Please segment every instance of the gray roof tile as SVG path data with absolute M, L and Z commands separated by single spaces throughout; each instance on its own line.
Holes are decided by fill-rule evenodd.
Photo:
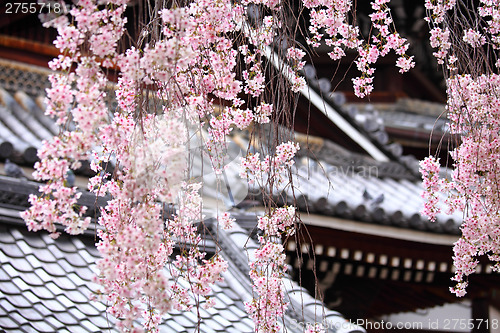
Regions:
M 74 304 L 70 299 L 63 294 L 56 297 L 56 298 L 64 307 L 69 308 L 73 306 Z M 96 314 L 98 314 L 100 313 L 98 310 Z
M 64 271 L 65 271 L 69 273 L 75 273 L 80 276 L 87 276 L 81 274 L 86 274 L 89 270 L 87 267 L 78 267 L 74 266 L 64 258 L 60 260 L 59 259 L 58 263 Z M 84 270 L 86 273 L 81 273 L 75 272 L 78 270 Z
M 11 295 L 16 295 L 20 293 L 20 291 L 14 283 L 10 281 L 6 281 L 1 283 L 0 285 L 0 289 L 3 293 Z
M 181 332 L 186 331 L 184 327 L 179 324 L 175 321 L 175 317 L 173 317 L 172 320 L 167 321 L 166 324 L 167 325 L 171 328 L 174 329 L 174 332 Z
M 90 321 L 88 320 L 83 320 L 81 323 L 81 325 L 89 331 L 93 332 L 97 332 L 101 329 L 98 327 Z
M 249 326 L 248 324 L 241 321 L 237 322 L 233 322 L 232 326 L 240 332 L 253 332 L 253 325 Z
M 26 291 L 22 294 L 33 304 L 34 304 L 40 301 L 40 298 L 33 293 L 34 292 L 28 291 Z
M 56 247 L 60 249 L 63 252 L 70 254 L 76 253 L 77 252 L 77 248 L 75 244 L 71 241 L 67 239 L 65 239 L 57 242 L 55 242 Z
M 75 288 L 72 289 L 74 290 L 69 290 L 65 291 L 65 296 L 67 296 L 72 302 L 77 303 L 84 303 L 88 302 L 88 296 L 83 295 L 82 293 Z
M 172 320 L 179 325 L 185 329 L 194 328 L 197 324 L 197 320 L 194 321 L 188 318 L 182 314 L 178 315 L 172 316 Z
M 54 284 L 63 289 L 65 294 L 71 291 L 75 290 L 76 286 L 70 279 L 65 276 L 61 277 L 54 277 Z
M 32 305 L 32 303 L 21 294 L 20 293 L 18 290 L 15 294 L 10 294 L 9 296 L 9 300 L 12 305 L 17 308 L 30 308 Z M 13 291 L 14 290 L 10 291 L 13 292 Z M 6 294 L 8 293 L 6 292 L 5 292 Z
M 241 297 L 236 294 L 232 289 L 225 289 L 224 292 L 224 296 L 230 298 L 233 302 L 241 299 Z M 230 304 L 228 303 L 227 303 L 228 305 Z
M 29 333 L 37 333 L 35 329 L 27 324 L 25 324 L 20 327 L 20 332 Z
M 53 254 L 52 255 L 51 251 L 46 248 L 45 249 L 41 248 L 40 248 L 33 252 L 33 253 L 36 258 L 41 261 L 49 263 L 56 262 L 57 260 Z
M 203 322 L 202 322 L 200 326 L 200 331 L 206 333 L 216 333 L 217 331 L 212 328 Z M 243 330 L 242 333 L 244 332 Z
M 75 284 L 75 285 L 81 287 L 79 286 L 84 286 L 88 284 L 89 284 L 90 281 L 85 281 L 81 279 L 81 277 L 74 273 L 71 273 L 66 276 Z M 88 275 L 87 277 L 89 277 Z
M 30 285 L 29 287 L 20 277 L 15 277 L 17 278 L 12 279 L 12 281 L 20 290 L 24 291 L 30 289 Z
M 94 316 L 90 318 L 91 322 L 95 325 L 99 327 L 112 327 L 114 322 L 105 316 L 104 315 L 102 316 Z M 111 317 L 110 315 L 109 317 Z
M 0 282 L 9 280 L 11 279 L 9 275 L 3 270 L 4 269 L 0 267 Z
M 33 308 L 27 308 L 25 309 L 18 309 L 18 311 L 22 317 L 28 320 L 29 321 L 39 321 L 44 320 L 44 316 L 37 311 Z
M 35 309 L 43 315 L 47 317 L 53 314 L 43 303 L 43 302 L 35 304 L 33 306 L 34 310 Z
M 11 263 L 11 264 L 16 271 L 21 272 L 28 272 L 32 271 L 34 267 L 24 258 L 16 258 L 16 260 L 12 260 Z
M 61 277 L 67 275 L 67 272 L 61 267 L 60 263 L 48 263 L 43 266 L 43 270 L 44 270 L 51 276 L 59 276 Z
M 23 258 L 25 255 L 22 251 L 18 246 L 18 245 L 14 243 L 12 244 L 5 244 L 5 245 L 2 249 L 3 254 L 9 257 L 19 258 Z
M 0 306 L 2 310 L 4 311 L 0 310 L 0 314 L 2 312 L 4 312 L 4 314 L 12 312 L 17 309 L 6 299 L 0 299 Z
M 228 312 L 228 310 L 221 310 L 223 311 L 219 311 L 219 314 L 212 317 L 212 319 L 225 328 L 230 327 L 232 323 L 221 316 L 221 313 L 224 312 Z
M 19 248 L 23 251 L 24 254 L 28 255 L 33 253 L 33 250 L 31 246 L 27 244 L 24 240 L 20 240 L 15 244 L 17 244 Z
M 87 316 L 79 310 L 80 309 L 74 308 L 72 308 L 68 310 L 68 311 L 79 320 L 83 320 Z
M 4 328 L 5 329 L 11 329 L 13 330 L 18 328 L 19 326 L 20 325 L 9 317 L 4 315 L 5 314 L 1 314 L 0 317 L 0 327 Z
M 87 303 L 83 303 L 79 305 L 78 306 L 79 310 L 88 316 L 95 316 L 100 314 L 100 311 L 95 308 L 96 307 L 91 304 Z
M 212 329 L 216 331 L 220 331 L 224 329 L 224 328 L 223 324 L 213 319 L 213 317 L 203 320 L 203 323 Z
M 63 329 L 58 330 L 58 333 L 72 333 L 72 331 L 65 328 L 61 328 Z M 76 326 L 71 327 L 74 328 L 78 329 L 80 327 Z
M 30 289 L 38 298 L 43 299 L 50 299 L 54 297 L 54 294 L 44 285 L 40 286 L 32 287 Z
M 90 304 L 92 304 L 97 309 L 102 312 L 105 312 L 107 308 L 103 303 L 95 301 L 91 301 Z M 90 291 L 89 290 L 86 294 L 86 295 L 90 295 Z M 85 291 L 83 291 L 84 293 L 85 295 Z
M 31 323 L 35 329 L 39 332 L 54 332 L 54 327 L 43 321 L 33 321 Z
M 30 254 L 31 255 L 27 255 L 26 258 L 29 262 L 32 267 L 35 268 L 39 268 L 46 264 L 39 261 L 35 256 Z
M 241 323 L 245 324 L 249 327 L 253 327 L 253 322 L 250 318 L 249 319 L 247 315 L 246 317 L 242 318 Z
M 235 305 L 231 306 L 227 309 L 232 313 L 239 317 L 244 317 L 246 314 L 246 312 L 242 310 Z
M 53 312 L 62 312 L 67 310 L 60 302 L 54 299 L 46 299 L 45 301 L 44 299 L 44 304 L 47 308 Z
M 83 259 L 83 257 L 76 252 L 74 253 L 68 253 L 65 257 L 65 258 L 69 264 L 70 263 L 72 266 L 81 267 L 86 267 L 88 266 L 88 262 Z
M 9 277 L 13 278 L 14 277 L 19 276 L 19 272 L 15 269 L 14 268 L 11 264 L 7 263 L 8 264 L 2 264 L 2 267 Z
M 61 259 L 65 257 L 65 254 L 57 248 L 58 247 L 53 244 L 49 244 L 51 245 L 46 245 L 48 250 L 53 254 L 56 259 Z
M 47 247 L 47 244 L 39 237 L 26 237 L 17 243 L 20 244 L 27 244 L 28 248 L 25 249 L 26 253 L 29 253 L 26 251 L 31 251 L 29 250 L 33 248 L 36 249 L 43 249 Z M 25 233 L 28 234 L 28 232 Z
M 230 308 L 225 308 L 227 309 L 221 309 L 219 313 L 223 318 L 231 322 L 234 322 L 240 320 L 240 316 L 236 315 Z
M 80 256 L 84 259 L 87 264 L 85 267 L 94 266 L 95 260 L 96 255 L 92 255 L 86 250 L 81 250 L 83 251 L 79 251 Z
M 227 333 L 238 333 L 242 332 L 240 330 L 235 328 L 236 327 L 230 326 L 232 327 L 227 327 L 226 330 Z
M 26 319 L 19 314 L 16 309 L 16 311 L 9 313 L 9 318 L 10 318 L 19 323 L 20 326 L 22 323 L 26 322 Z
M 53 316 L 49 316 L 44 318 L 45 322 L 46 322 L 52 326 L 56 329 L 57 329 L 57 332 L 61 332 L 62 330 L 66 325 L 61 321 L 57 319 Z M 54 315 L 56 315 L 55 313 Z
M 6 228 L 2 226 L 0 228 L 0 242 L 5 245 L 12 244 L 16 243 L 16 239 L 14 238 L 10 232 L 5 232 L 6 230 Z

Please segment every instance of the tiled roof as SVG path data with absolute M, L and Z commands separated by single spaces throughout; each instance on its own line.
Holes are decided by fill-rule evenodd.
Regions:
M 297 164 L 298 171 L 294 178 L 295 191 L 286 193 L 288 201 L 294 194 L 297 198 L 300 210 L 323 215 L 338 217 L 359 221 L 441 233 L 458 234 L 462 215 L 458 212 L 452 215 L 438 214 L 436 222 L 432 223 L 420 214 L 423 205 L 421 181 L 410 180 L 402 178 L 396 179 L 389 177 L 379 177 L 377 165 L 350 168 L 322 162 L 318 163 L 305 158 Z
M 88 332 L 113 331 L 113 319 L 105 314 L 105 305 L 98 302 L 89 302 L 88 297 L 97 287 L 91 280 L 95 270 L 95 261 L 99 256 L 94 244 L 94 236 L 90 234 L 78 236 L 68 236 L 64 234 L 55 241 L 44 232 L 32 233 L 27 231 L 25 225 L 20 221 L 19 212 L 22 206 L 1 203 L 0 211 L 0 328 L 10 331 L 35 332 Z M 247 241 L 249 234 L 237 225 L 229 232 L 218 230 L 219 237 L 218 242 L 222 249 L 222 255 L 228 260 L 229 268 L 224 281 L 213 288 L 217 305 L 212 310 L 196 309 L 191 312 L 173 312 L 167 316 L 161 327 L 161 332 L 193 332 L 198 324 L 197 310 L 201 315 L 200 332 L 253 332 L 253 324 L 244 309 L 243 301 L 250 299 L 252 291 L 248 273 L 246 252 L 252 253 L 258 246 L 251 239 Z M 310 296 L 305 289 L 301 288 L 289 278 L 285 278 L 286 293 L 291 305 L 285 320 L 289 325 L 293 321 L 312 322 L 324 317 L 331 328 L 340 328 L 330 332 L 365 332 L 361 328 L 350 324 L 337 312 L 323 309 L 322 304 Z M 9 179 L 2 177 L 0 183 L 1 188 L 9 189 Z M 21 188 L 31 186 L 34 191 L 37 185 L 27 181 L 11 180 L 23 182 Z M 291 325 L 289 332 L 302 332 L 299 325 Z M 11 188 L 10 194 L 21 191 L 16 188 Z M 208 226 L 214 228 L 214 225 L 207 221 Z
M 294 168 L 293 182 L 294 188 L 286 187 L 284 191 L 274 194 L 276 201 L 281 203 L 296 204 L 301 212 L 374 224 L 385 225 L 421 231 L 456 235 L 460 233 L 459 227 L 463 217 L 458 211 L 452 215 L 438 214 L 436 222 L 431 223 L 420 213 L 424 202 L 421 197 L 422 189 L 422 181 L 415 176 L 418 171 L 418 161 L 411 157 L 402 158 L 407 168 L 398 163 L 392 162 L 381 162 L 360 154 L 349 152 L 335 144 L 318 138 L 297 138 L 302 146 Z M 228 179 L 237 180 L 237 171 L 230 168 L 226 169 Z M 251 193 L 259 193 L 260 188 L 251 188 Z M 253 199 L 259 199 L 260 195 L 248 196 Z
M 91 282 L 93 274 L 95 260 L 98 254 L 91 240 L 76 237 L 62 236 L 56 241 L 52 240 L 46 233 L 30 233 L 23 227 L 1 224 L 0 229 L 0 296 L 0 327 L 6 331 L 35 332 L 94 332 L 107 330 L 112 326 L 113 320 L 105 315 L 106 306 L 97 302 L 89 302 L 88 296 L 96 289 L 96 285 Z
M 352 153 L 331 142 L 324 140 L 314 147 L 305 143 L 312 140 L 302 140 L 301 155 L 310 157 L 298 163 L 299 171 L 296 177 L 299 191 L 295 193 L 302 210 L 329 216 L 353 219 L 364 222 L 385 224 L 434 232 L 457 233 L 461 216 L 438 215 L 438 223 L 428 223 L 419 213 L 422 204 L 420 182 L 418 178 L 418 164 L 415 158 L 408 156 L 401 156 L 395 161 L 380 162 L 364 155 Z M 10 157 L 2 154 L 2 143 L 11 144 L 13 149 L 10 154 L 29 162 L 35 159 L 35 148 L 39 147 L 41 140 L 50 138 L 56 129 L 53 121 L 44 115 L 40 106 L 41 98 L 31 97 L 22 92 L 8 92 L 0 87 L 0 157 Z M 213 189 L 220 188 L 225 192 L 229 187 L 235 204 L 241 201 L 249 194 L 246 185 L 238 176 L 237 155 L 238 148 L 235 144 L 234 162 L 227 169 L 225 175 L 227 179 L 216 179 L 214 174 L 204 175 L 206 184 L 204 191 L 208 197 L 221 198 Z M 384 196 L 384 201 L 377 205 L 362 199 L 365 188 L 372 197 Z M 328 95 L 332 103 L 341 104 L 343 101 L 339 94 Z M 345 116 L 353 116 L 357 114 L 344 105 L 340 107 Z M 210 170 L 202 167 L 200 161 L 194 160 L 195 168 L 198 163 L 198 175 L 202 174 L 201 170 Z M 227 186 L 218 186 L 221 181 Z M 229 193 L 224 193 L 227 201 Z M 291 200 L 290 196 L 285 200 Z
M 32 163 L 37 159 L 36 151 L 42 145 L 42 141 L 52 138 L 58 131 L 54 121 L 47 117 L 41 107 L 42 98 L 32 98 L 22 91 L 18 91 L 12 95 L 2 88 L 0 88 L 0 157 L 7 158 L 13 154 L 17 154 L 22 158 L 23 162 Z
M 431 132 L 435 136 L 445 136 L 448 132 L 448 120 L 446 116 L 446 110 L 444 104 L 428 102 L 406 98 L 401 98 L 396 103 L 384 105 L 377 105 L 377 114 L 386 128 L 405 130 L 417 140 L 419 139 L 414 132 L 420 132 L 424 135 L 421 135 L 423 141 L 429 141 Z
M 6 330 L 43 331 L 100 331 L 112 326 L 112 319 L 105 316 L 105 306 L 85 299 L 96 286 L 90 282 L 94 262 L 98 255 L 93 244 L 93 236 L 62 237 L 55 241 L 43 233 L 28 233 L 19 221 L 18 210 L 26 206 L 27 195 L 35 190 L 36 185 L 29 182 L 0 177 L 0 248 L 0 327 Z M 438 216 L 438 223 L 426 223 L 419 213 L 422 202 L 420 195 L 420 182 L 415 177 L 416 160 L 404 156 L 398 157 L 397 146 L 390 146 L 383 138 L 383 127 L 362 128 L 362 124 L 370 125 L 370 119 L 356 125 L 379 147 L 396 157 L 394 161 L 382 162 L 346 151 L 332 142 L 324 141 L 308 154 L 303 154 L 297 162 L 297 172 L 295 177 L 296 193 L 275 193 L 278 199 L 285 202 L 295 196 L 301 211 L 371 223 L 376 223 L 435 232 L 457 233 L 460 216 Z M 230 263 L 225 282 L 215 288 L 217 305 L 214 310 L 200 310 L 203 320 L 200 332 L 253 332 L 252 325 L 240 302 L 249 298 L 252 292 L 248 275 L 246 251 L 250 252 L 258 246 L 251 240 L 247 241 L 249 232 L 237 226 L 229 232 L 218 231 L 223 254 Z M 22 92 L 27 86 L 7 85 L 0 76 L 0 126 L 0 158 L 16 157 L 19 162 L 32 163 L 36 158 L 35 152 L 43 139 L 48 139 L 57 132 L 53 121 L 44 116 L 39 90 L 29 91 L 30 95 Z M 290 279 L 286 279 L 290 309 L 285 321 L 290 323 L 294 320 L 312 322 L 324 312 L 322 305 Z M 218 199 L 218 194 L 211 190 L 217 186 L 227 189 L 224 197 L 233 197 L 233 206 L 248 195 L 247 185 L 238 181 L 238 168 L 233 164 L 227 168 L 221 184 L 214 174 L 205 175 L 204 195 Z M 162 331 L 194 331 L 198 321 L 194 312 L 172 313 Z M 346 323 L 341 315 L 333 311 L 326 311 L 326 320 L 335 323 Z M 354 110 L 340 106 L 340 113 L 354 123 L 358 113 Z M 255 225 L 255 216 L 239 215 L 238 219 Z M 341 105 L 343 101 L 338 95 L 328 95 L 332 104 Z M 343 325 L 327 325 L 350 331 L 362 329 Z M 93 206 L 92 195 L 86 194 L 80 199 Z M 197 176 L 203 174 L 200 161 L 193 161 L 199 168 Z M 304 145 L 301 152 L 308 151 Z M 321 89 L 319 81 L 317 89 Z
M 321 96 L 321 105 L 315 106 L 321 111 L 326 113 L 330 109 L 336 113 L 341 117 L 330 117 L 330 119 L 335 125 L 339 121 L 345 121 L 351 125 L 357 132 L 357 136 L 362 136 L 370 142 L 373 146 L 390 160 L 394 162 L 401 162 L 402 152 L 402 148 L 398 143 L 390 142 L 387 132 L 385 131 L 383 121 L 373 107 L 372 104 L 365 104 L 365 112 L 360 112 L 360 109 L 355 105 L 346 105 L 346 97 L 340 92 L 332 92 L 332 85 L 329 79 L 323 77 L 319 78 L 313 65 L 307 64 L 304 68 L 303 73 L 308 83 L 309 92 L 313 90 Z M 304 93 L 305 98 L 309 98 L 310 93 Z M 377 158 L 381 161 L 388 160 L 383 158 Z

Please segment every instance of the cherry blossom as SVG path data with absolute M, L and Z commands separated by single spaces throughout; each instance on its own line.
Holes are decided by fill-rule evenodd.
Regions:
M 83 233 L 92 221 L 84 208 L 77 205 L 81 189 L 66 187 L 67 171 L 79 169 L 82 161 L 89 161 L 95 176 L 89 179 L 88 191 L 109 199 L 96 220 L 99 225 L 97 246 L 102 258 L 97 262 L 99 291 L 94 297 L 106 303 L 108 313 L 117 318 L 117 328 L 124 332 L 156 332 L 163 318 L 171 311 L 214 306 L 212 286 L 221 281 L 227 265 L 218 246 L 211 258 L 204 252 L 198 228 L 206 218 L 201 193 L 203 184 L 190 179 L 192 162 L 191 147 L 193 137 L 199 139 L 218 181 L 226 166 L 228 135 L 244 130 L 259 131 L 261 124 L 276 123 L 282 110 L 280 104 L 273 105 L 278 94 L 303 92 L 307 85 L 303 75 L 305 49 L 291 40 L 283 53 L 284 69 L 275 77 L 287 83 L 284 91 L 274 92 L 274 74 L 269 69 L 266 50 L 289 32 L 283 11 L 288 8 L 279 0 L 246 0 L 241 3 L 215 0 L 196 0 L 180 5 L 148 11 L 152 21 L 138 27 L 138 40 L 126 40 L 126 0 L 101 1 L 81 0 L 67 13 L 45 24 L 56 28 L 58 35 L 54 44 L 62 53 L 49 64 L 55 72 L 50 78 L 51 87 L 47 91 L 47 114 L 55 118 L 61 129 L 58 135 L 43 144 L 34 175 L 35 179 L 44 182 L 38 196 L 30 196 L 31 208 L 22 214 L 30 230 L 48 230 L 54 238 L 59 235 L 59 224 L 70 234 Z M 448 106 L 452 132 L 464 136 L 463 145 L 453 153 L 461 172 L 454 173 L 453 184 L 438 180 L 437 160 L 429 159 L 422 163 L 428 212 L 432 217 L 438 212 L 437 191 L 451 190 L 461 194 L 448 196 L 449 211 L 470 209 L 478 214 L 467 217 L 463 229 L 464 238 L 456 245 L 458 294 L 463 293 L 463 278 L 474 271 L 474 255 L 489 252 L 496 261 L 496 242 L 479 236 L 486 231 L 496 241 L 494 215 L 498 206 L 492 195 L 495 178 L 489 170 L 496 170 L 497 153 L 494 148 L 498 139 L 496 98 L 487 91 L 497 91 L 498 76 L 490 75 L 469 77 L 465 75 L 448 80 L 450 101 Z M 413 57 L 407 55 L 408 43 L 395 29 L 387 0 L 372 0 L 371 35 L 363 40 L 353 18 L 353 1 L 303 0 L 302 4 L 310 14 L 309 44 L 314 47 L 326 44 L 331 58 L 338 60 L 351 50 L 357 53 L 355 64 L 361 75 L 353 79 L 355 95 L 362 97 L 372 93 L 376 62 L 392 51 L 399 57 L 395 65 L 404 73 L 414 66 Z M 257 223 L 263 235 L 249 265 L 254 298 L 245 305 L 259 332 L 278 332 L 287 307 L 282 279 L 286 273 L 285 256 L 281 238 L 293 235 L 298 222 L 294 207 L 277 207 L 273 203 Z M 288 185 L 299 145 L 285 138 L 259 152 L 250 152 L 241 158 L 241 177 L 270 193 Z M 454 7 L 454 1 L 428 1 L 426 5 L 430 13 L 431 41 L 440 62 L 457 69 L 461 60 L 451 41 L 446 13 Z M 460 41 L 472 49 L 489 45 L 498 47 L 500 29 L 498 4 L 482 1 L 480 11 L 487 23 L 485 30 L 464 29 Z M 229 229 L 236 222 L 228 212 L 218 212 L 216 219 L 221 228 Z M 308 332 L 322 331 L 320 325 L 310 325 Z M 259 15 L 250 18 L 249 8 L 257 9 Z M 476 115 L 464 119 L 460 110 Z M 116 71 L 116 82 L 107 74 Z
M 431 157 L 421 162 L 421 169 L 424 182 L 424 213 L 432 220 L 436 219 L 436 214 L 442 210 L 449 214 L 459 210 L 464 216 L 461 227 L 462 237 L 454 244 L 455 286 L 449 289 L 458 296 L 465 296 L 468 276 L 475 272 L 478 262 L 477 256 L 485 255 L 492 261 L 493 269 L 499 271 L 498 214 L 499 209 L 497 172 L 498 168 L 499 119 L 498 98 L 500 79 L 491 68 L 490 58 L 482 56 L 484 51 L 489 52 L 497 58 L 498 42 L 498 9 L 499 5 L 497 1 L 480 1 L 476 10 L 468 12 L 466 17 L 462 17 L 462 12 L 455 10 L 456 2 L 452 0 L 436 1 L 427 0 L 425 5 L 428 10 L 428 20 L 431 30 L 430 45 L 438 50 L 434 53 L 439 63 L 443 65 L 447 79 L 447 112 L 450 133 L 460 137 L 458 145 L 450 152 L 453 159 L 453 169 L 448 178 L 439 179 L 439 162 Z M 477 25 L 478 20 L 484 21 L 484 25 Z

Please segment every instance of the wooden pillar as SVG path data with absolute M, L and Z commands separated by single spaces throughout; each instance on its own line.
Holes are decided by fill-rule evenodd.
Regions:
M 471 315 L 474 322 L 474 328 L 472 329 L 472 333 L 489 333 L 491 324 L 489 316 L 489 302 L 490 304 L 489 296 L 485 293 L 472 298 Z

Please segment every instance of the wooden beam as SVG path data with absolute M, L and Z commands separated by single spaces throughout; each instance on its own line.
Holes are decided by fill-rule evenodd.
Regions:
M 0 35 L 0 46 L 13 49 L 25 51 L 31 53 L 35 53 L 39 55 L 44 55 L 53 57 L 57 57 L 60 53 L 58 49 L 54 46 L 38 42 L 20 38 L 4 35 Z

